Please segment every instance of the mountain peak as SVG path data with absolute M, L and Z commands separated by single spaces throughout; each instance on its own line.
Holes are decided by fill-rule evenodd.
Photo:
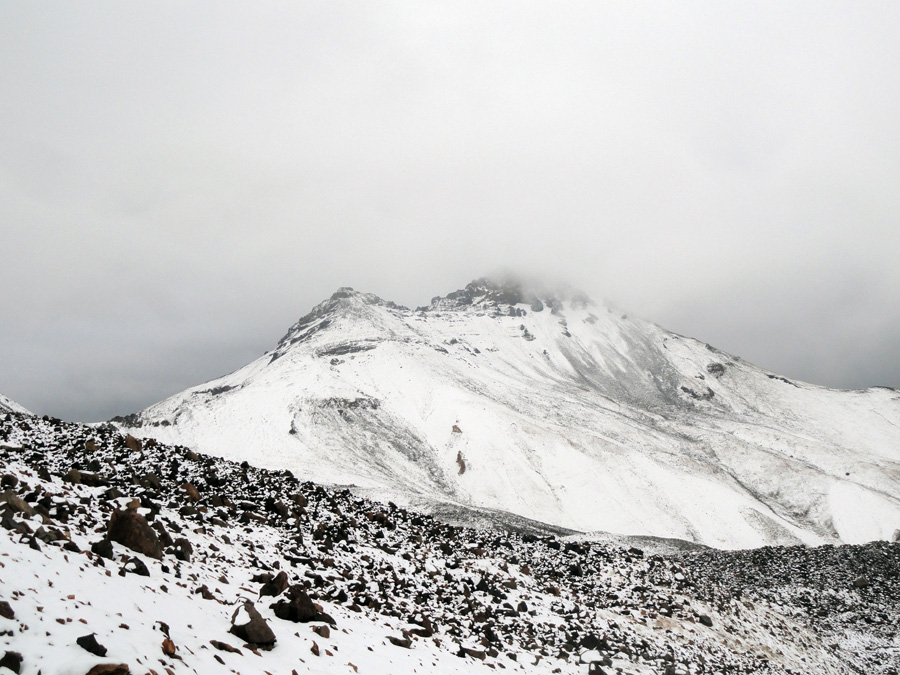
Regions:
M 541 312 L 546 306 L 554 313 L 560 313 L 563 301 L 584 306 L 593 303 L 585 293 L 566 286 L 553 288 L 535 281 L 526 281 L 512 275 L 497 279 L 483 276 L 472 281 L 463 288 L 452 292 L 445 296 L 432 298 L 430 307 L 421 309 L 435 309 L 442 310 L 464 308 L 474 306 L 514 306 L 522 304 L 529 305 L 534 312 Z

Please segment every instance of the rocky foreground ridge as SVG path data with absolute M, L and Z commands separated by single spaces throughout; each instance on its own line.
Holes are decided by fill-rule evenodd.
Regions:
M 107 426 L 92 427 L 6 411 L 0 414 L 0 673 L 339 673 L 472 672 L 697 674 L 704 673 L 898 673 L 900 609 L 900 544 L 884 542 L 855 546 L 660 553 L 593 542 L 447 525 L 433 518 L 309 483 L 285 471 L 268 471 L 147 440 L 142 443 Z

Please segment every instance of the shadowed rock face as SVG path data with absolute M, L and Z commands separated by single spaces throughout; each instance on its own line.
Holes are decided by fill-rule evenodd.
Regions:
M 146 519 L 135 510 L 131 509 L 113 511 L 108 526 L 108 538 L 112 541 L 123 545 L 130 549 L 156 559 L 162 559 L 162 548 L 158 536 L 148 523 Z

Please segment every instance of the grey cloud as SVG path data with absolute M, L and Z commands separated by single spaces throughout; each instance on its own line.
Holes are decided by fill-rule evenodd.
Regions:
M 41 412 L 92 420 L 143 406 L 181 388 L 233 369 L 271 346 L 291 322 L 343 284 L 414 306 L 500 268 L 565 280 L 638 314 L 792 377 L 843 387 L 898 385 L 900 254 L 900 82 L 900 17 L 886 5 L 757 3 L 751 5 L 547 3 L 256 3 L 252 9 L 209 2 L 116 6 L 93 3 L 4 4 L 0 9 L 0 61 L 0 282 L 5 293 L 0 335 L 0 391 Z

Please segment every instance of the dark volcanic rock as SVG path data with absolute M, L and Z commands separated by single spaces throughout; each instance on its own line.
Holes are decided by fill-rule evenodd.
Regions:
M 150 576 L 150 573 L 144 562 L 140 558 L 134 557 L 130 557 L 119 571 L 119 576 L 125 576 L 126 573 L 132 573 L 141 576 Z
M 6 503 L 12 511 L 23 513 L 30 517 L 34 515 L 35 511 L 25 500 L 20 497 L 10 488 L 0 495 L 0 503 Z
M 0 668 L 7 668 L 15 673 L 20 673 L 21 665 L 23 661 L 23 657 L 20 653 L 12 651 L 6 651 L 0 661 Z
M 148 523 L 146 519 L 135 510 L 131 509 L 117 510 L 112 513 L 108 526 L 108 536 L 110 540 L 121 544 L 135 551 L 156 559 L 162 559 L 162 548 L 158 536 Z
M 97 642 L 96 638 L 94 633 L 79 637 L 76 641 L 77 644 L 87 651 L 99 657 L 103 657 L 107 654 L 107 649 Z
M 263 585 L 259 593 L 260 597 L 267 596 L 277 596 L 283 592 L 288 586 L 288 581 L 287 574 L 283 571 L 281 571 L 272 579 Z
M 89 670 L 86 675 L 130 675 L 130 669 L 127 664 L 98 664 Z
M 294 585 L 287 590 L 287 599 L 274 603 L 271 607 L 278 618 L 294 622 L 326 621 L 333 624 L 334 620 L 330 616 L 319 611 L 302 586 Z
M 105 537 L 104 538 L 91 544 L 91 551 L 99 556 L 112 560 L 114 555 L 114 551 L 111 540 Z
M 124 441 L 125 445 L 133 452 L 140 452 L 142 448 L 142 444 L 140 440 L 129 434 L 125 436 Z
M 266 621 L 258 612 L 252 602 L 247 601 L 232 614 L 232 625 L 229 632 L 247 643 L 257 645 L 271 645 L 275 643 L 276 637 Z

